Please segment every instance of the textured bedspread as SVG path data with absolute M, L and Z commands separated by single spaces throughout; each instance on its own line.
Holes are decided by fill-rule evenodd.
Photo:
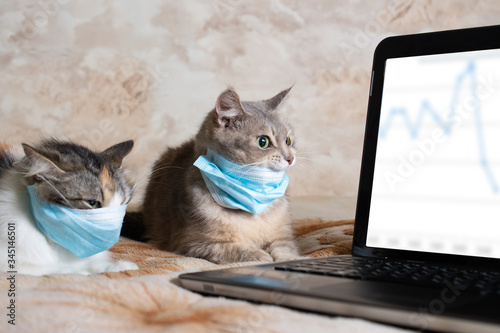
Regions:
M 2 312 L 0 327 L 2 332 L 160 332 L 166 331 L 181 332 L 307 332 L 321 331 L 338 332 L 395 332 L 401 330 L 357 319 L 321 316 L 269 305 L 261 305 L 218 297 L 206 297 L 186 290 L 179 286 L 177 277 L 181 272 L 212 269 L 247 264 L 239 263 L 224 266 L 216 265 L 205 260 L 179 256 L 173 253 L 158 250 L 146 244 L 122 238 L 112 249 L 114 257 L 135 262 L 140 266 L 140 270 L 115 273 L 104 273 L 91 276 L 71 275 L 60 275 L 36 277 L 24 275 L 15 275 L 15 326 L 8 324 L 9 302 L 8 291 L 11 287 L 8 274 L 1 273 L 1 304 Z M 313 256 L 322 256 L 350 253 L 353 228 L 353 220 L 327 221 L 319 219 L 299 219 L 294 221 L 295 234 L 302 253 Z

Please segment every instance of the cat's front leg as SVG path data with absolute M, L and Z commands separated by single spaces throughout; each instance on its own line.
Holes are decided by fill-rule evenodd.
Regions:
M 218 264 L 223 264 L 235 262 L 248 262 L 252 261 L 265 262 L 272 262 L 273 260 L 270 254 L 265 251 L 252 246 L 230 243 L 221 242 L 219 243 L 211 243 L 201 244 L 198 246 L 192 247 L 187 251 L 186 255 L 205 259 Z
M 272 241 L 266 248 L 266 250 L 270 255 L 276 262 L 283 261 L 295 260 L 300 258 L 299 251 L 293 239 L 278 239 Z

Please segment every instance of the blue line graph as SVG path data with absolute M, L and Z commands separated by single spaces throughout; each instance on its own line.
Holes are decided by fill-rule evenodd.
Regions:
M 499 187 L 490 165 L 486 150 L 480 102 L 476 93 L 476 65 L 471 60 L 466 67 L 456 78 L 453 92 L 449 107 L 449 111 L 447 117 L 442 117 L 431 104 L 428 100 L 423 99 L 418 110 L 416 119 L 413 122 L 407 109 L 403 107 L 394 107 L 390 109 L 384 123 L 380 125 L 379 137 L 384 140 L 387 136 L 393 121 L 397 117 L 401 117 L 410 134 L 411 139 L 416 140 L 422 127 L 423 122 L 426 116 L 430 116 L 432 119 L 443 132 L 448 135 L 452 134 L 453 126 L 453 120 L 460 106 L 458 102 L 461 93 L 465 90 L 466 80 L 468 77 L 469 81 L 470 95 L 472 99 L 473 111 L 475 122 L 477 146 L 478 150 L 479 163 L 494 193 L 499 193 Z

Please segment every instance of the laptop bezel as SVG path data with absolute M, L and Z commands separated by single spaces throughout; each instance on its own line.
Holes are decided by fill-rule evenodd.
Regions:
M 370 92 L 366 122 L 356 209 L 352 252 L 354 256 L 361 256 L 407 260 L 472 267 L 490 267 L 494 265 L 500 265 L 500 259 L 413 251 L 391 249 L 370 247 L 366 245 L 374 171 L 384 79 L 385 66 L 387 59 L 417 56 L 495 49 L 500 49 L 500 25 L 427 33 L 389 37 L 381 41 L 374 52 Z

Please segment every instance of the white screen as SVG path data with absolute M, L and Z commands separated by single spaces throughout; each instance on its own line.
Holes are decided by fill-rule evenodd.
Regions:
M 386 64 L 381 113 L 367 240 L 367 246 L 374 247 L 500 258 L 500 49 L 450 54 L 389 59 Z

